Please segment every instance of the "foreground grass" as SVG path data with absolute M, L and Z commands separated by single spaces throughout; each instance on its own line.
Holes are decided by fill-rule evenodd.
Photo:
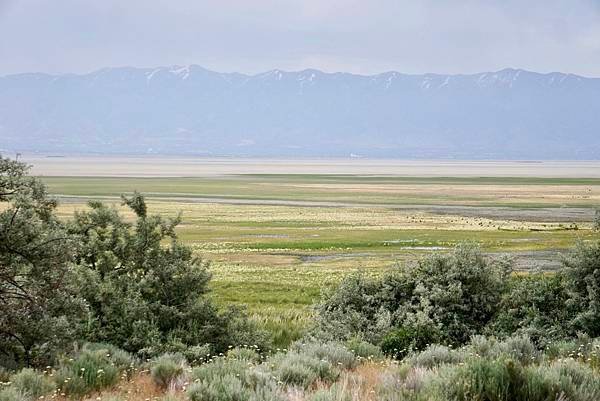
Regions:
M 101 369 L 88 373 L 90 362 L 100 363 L 104 355 L 96 354 L 87 364 L 81 365 L 82 356 L 74 355 L 76 365 L 88 367 L 66 379 L 51 370 L 40 372 L 24 370 L 11 376 L 12 382 L 5 383 L 0 390 L 0 400 L 31 401 L 39 399 L 102 401 L 312 401 L 448 401 L 482 400 L 495 401 L 594 401 L 600 398 L 600 340 L 582 337 L 576 340 L 551 343 L 543 350 L 538 349 L 528 337 L 511 337 L 503 340 L 476 336 L 468 344 L 456 349 L 434 344 L 419 352 L 413 352 L 401 361 L 385 359 L 377 347 L 364 342 L 342 343 L 297 343 L 288 350 L 267 355 L 258 353 L 253 347 L 233 348 L 225 355 L 212 356 L 209 360 L 191 365 L 179 355 L 167 354 L 131 368 L 116 382 L 106 382 L 98 387 L 106 373 Z M 72 393 L 69 381 L 86 376 L 87 383 L 82 392 Z M 125 354 L 115 361 L 128 359 Z

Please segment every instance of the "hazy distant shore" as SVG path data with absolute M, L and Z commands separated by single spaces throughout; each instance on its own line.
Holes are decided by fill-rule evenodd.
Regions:
M 427 177 L 540 177 L 563 178 L 600 178 L 600 161 L 479 161 L 439 160 L 394 160 L 390 159 L 342 158 L 287 159 L 281 158 L 251 158 L 148 156 L 98 156 L 24 155 L 20 159 L 32 165 L 32 174 L 43 176 L 94 176 L 117 177 L 195 177 L 244 174 L 330 174 L 381 175 Z

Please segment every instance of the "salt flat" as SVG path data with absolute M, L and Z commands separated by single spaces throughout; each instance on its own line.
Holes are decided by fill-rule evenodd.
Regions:
M 335 174 L 408 176 L 415 177 L 541 177 L 564 178 L 600 178 L 600 161 L 474 161 L 428 160 L 352 159 L 280 159 L 234 158 L 180 157 L 152 156 L 68 156 L 54 157 L 34 155 L 26 155 L 21 159 L 33 166 L 32 173 L 41 176 L 85 176 L 126 177 L 198 177 L 237 174 Z

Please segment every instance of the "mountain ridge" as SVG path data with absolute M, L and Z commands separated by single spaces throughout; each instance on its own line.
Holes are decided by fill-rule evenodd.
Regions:
M 392 74 L 396 75 L 412 77 L 416 76 L 459 77 L 471 77 L 483 75 L 488 75 L 510 73 L 518 74 L 523 73 L 531 74 L 548 77 L 553 76 L 560 76 L 594 80 L 600 80 L 600 77 L 592 77 L 571 73 L 567 73 L 558 71 L 544 72 L 545 73 L 519 68 L 508 67 L 498 70 L 473 73 L 434 73 L 430 72 L 422 73 L 405 73 L 395 70 L 390 70 L 378 73 L 368 74 L 363 74 L 340 71 L 329 72 L 313 68 L 307 68 L 299 70 L 293 70 L 273 69 L 256 73 L 228 72 L 221 72 L 203 67 L 197 64 L 188 64 L 186 65 L 177 65 L 150 67 L 137 67 L 129 66 L 105 67 L 85 73 L 76 73 L 72 72 L 62 73 L 50 73 L 38 71 L 6 74 L 0 75 L 0 79 L 13 77 L 24 76 L 42 75 L 49 77 L 81 77 L 119 70 L 142 71 L 168 71 L 173 73 L 184 70 L 195 69 L 193 70 L 223 75 L 236 75 L 247 78 L 263 76 L 275 73 L 290 74 L 313 73 L 325 75 L 343 75 L 367 78 L 373 78 Z
M 558 72 L 544 73 L 508 68 L 497 71 L 471 74 L 405 74 L 395 71 L 366 75 L 308 69 L 297 71 L 272 70 L 257 74 L 221 73 L 197 65 L 148 68 L 110 67 L 84 74 L 60 74 L 28 73 L 0 76 L 0 148 L 30 151 L 120 153 L 145 153 L 259 156 L 350 156 L 421 158 L 487 158 L 594 159 L 600 156 L 600 79 Z

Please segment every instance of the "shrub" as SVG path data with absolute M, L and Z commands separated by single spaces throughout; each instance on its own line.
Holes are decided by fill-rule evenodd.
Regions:
M 545 351 L 545 356 L 551 360 L 570 358 L 583 362 L 593 368 L 600 368 L 600 338 L 592 340 L 588 336 L 582 335 L 574 341 L 561 341 L 549 344 Z
M 42 396 L 49 394 L 54 391 L 55 387 L 54 383 L 47 377 L 43 374 L 35 371 L 32 369 L 24 369 L 13 375 L 10 380 L 15 390 L 20 393 L 33 399 L 36 399 Z
M 121 349 L 110 344 L 100 343 L 87 343 L 83 345 L 82 350 L 94 352 L 101 352 L 105 354 L 110 359 L 111 363 L 120 369 L 129 371 L 133 368 L 137 361 L 127 352 Z
M 336 380 L 339 375 L 339 370 L 329 362 L 316 357 L 293 351 L 283 354 L 277 354 L 268 361 L 272 365 L 274 375 L 285 384 L 307 388 L 318 380 L 325 382 L 332 382 Z
M 514 336 L 497 343 L 492 349 L 493 356 L 497 358 L 513 359 L 520 362 L 521 364 L 526 365 L 538 360 L 541 355 L 535 346 L 527 336 Z
M 567 399 L 575 401 L 581 401 L 596 400 L 600 399 L 600 377 L 591 369 L 585 365 L 572 360 L 561 360 L 553 363 L 549 367 L 544 366 L 535 368 L 538 372 L 557 384 L 561 392 L 565 394 Z
M 247 369 L 248 369 L 248 362 L 242 360 L 230 358 L 218 357 L 207 363 L 199 366 L 192 370 L 192 378 L 196 381 L 205 381 L 210 382 L 226 376 L 244 377 Z
M 152 361 L 150 370 L 151 376 L 155 384 L 162 389 L 166 389 L 184 373 L 185 364 L 185 360 L 182 355 L 172 354 L 165 354 L 160 357 L 153 361 Z
M 416 367 L 422 367 L 430 369 L 443 364 L 457 364 L 462 362 L 467 359 L 468 356 L 466 352 L 462 350 L 454 350 L 442 345 L 431 345 L 423 351 L 412 355 L 408 359 L 407 363 L 411 366 Z
M 77 396 L 81 396 L 93 391 L 97 391 L 114 385 L 118 382 L 121 375 L 127 376 L 126 364 L 124 354 L 114 354 L 115 358 L 105 349 L 99 349 L 95 350 L 87 349 L 83 349 L 80 353 L 73 358 L 62 360 L 55 375 L 56 382 L 62 392 Z M 117 365 L 117 363 L 122 364 L 122 366 Z
M 227 358 L 234 359 L 251 362 L 253 363 L 257 363 L 261 361 L 261 356 L 258 352 L 251 348 L 245 347 L 238 347 L 230 349 L 227 353 Z
M 352 401 L 352 397 L 351 393 L 342 388 L 336 384 L 333 384 L 330 388 L 326 389 L 320 389 L 315 392 L 309 399 L 311 401 Z
M 239 378 L 232 376 L 225 376 L 211 381 L 202 381 L 191 385 L 187 392 L 187 394 L 191 401 L 246 401 L 250 399 L 251 391 L 244 387 L 242 382 Z
M 386 344 L 386 351 L 393 355 L 402 350 L 421 349 L 427 344 L 437 340 L 448 344 L 459 345 L 466 343 L 472 335 L 481 333 L 498 312 L 498 307 L 508 279 L 510 264 L 505 260 L 487 260 L 477 247 L 471 244 L 460 244 L 449 254 L 434 254 L 422 260 L 414 267 L 407 266 L 391 271 L 382 278 L 368 279 L 360 275 L 351 276 L 343 281 L 337 289 L 327 294 L 318 307 L 317 327 L 316 336 L 344 340 L 358 336 L 374 343 Z
M 569 294 L 568 306 L 574 311 L 574 316 L 570 322 L 570 327 L 573 332 L 583 332 L 593 337 L 600 336 L 600 241 L 588 244 L 581 242 L 570 253 L 564 260 L 564 274 L 566 286 Z
M 436 398 L 431 390 L 432 377 L 437 378 L 437 374 L 434 370 L 417 367 L 411 367 L 407 365 L 401 365 L 397 372 L 386 372 L 381 375 L 380 382 L 377 387 L 377 400 L 386 401 L 422 401 L 434 401 L 443 400 L 440 398 Z
M 419 351 L 424 349 L 437 341 L 437 335 L 434 330 L 429 330 L 420 328 L 406 327 L 401 327 L 403 328 L 396 329 L 386 335 L 383 339 L 380 345 L 382 351 L 385 355 L 399 359 L 401 359 L 410 353 Z
M 85 328 L 86 339 L 109 342 L 127 351 L 143 357 L 156 357 L 166 352 L 181 352 L 186 348 L 208 344 L 217 352 L 224 352 L 230 344 L 257 344 L 263 334 L 255 328 L 239 308 L 232 308 L 222 311 L 207 294 L 211 276 L 207 268 L 207 264 L 195 256 L 191 248 L 179 242 L 175 229 L 180 222 L 180 216 L 171 219 L 149 214 L 144 197 L 137 192 L 130 198 L 123 197 L 123 204 L 128 206 L 135 214 L 135 221 L 131 223 L 115 209 L 96 201 L 89 202 L 89 210 L 76 213 L 69 226 L 69 233 L 79 238 L 79 245 L 73 249 L 83 277 L 81 292 L 84 298 L 89 301 L 91 318 Z M 244 340 L 254 342 L 237 342 Z
M 485 331 L 489 334 L 500 336 L 512 335 L 516 333 L 527 335 L 534 341 L 542 346 L 551 341 L 563 338 L 569 334 L 569 320 L 573 317 L 566 306 L 569 298 L 564 277 L 560 274 L 547 275 L 543 274 L 530 274 L 523 276 L 518 276 L 510 279 L 508 289 L 502 297 L 497 315 Z
M 352 338 L 346 342 L 346 348 L 350 350 L 358 359 L 371 359 L 378 360 L 383 358 L 383 353 L 379 347 L 368 342 L 361 340 L 357 338 Z
M 594 354 L 594 341 L 581 339 L 579 348 L 570 344 L 560 348 L 566 350 L 578 349 L 579 360 L 573 358 L 550 361 L 541 355 L 527 336 L 516 336 L 502 341 L 492 338 L 477 336 L 468 345 L 456 350 L 437 345 L 432 346 L 420 353 L 411 355 L 394 374 L 386 373 L 381 376 L 381 383 L 378 389 L 379 399 L 386 401 L 461 401 L 468 400 L 491 401 L 594 401 L 600 399 L 600 375 L 589 364 L 593 359 L 586 356 Z
M 491 401 L 528 401 L 547 400 L 548 393 L 547 384 L 542 382 L 542 386 L 534 391 L 544 398 L 524 398 L 524 392 L 532 382 L 527 380 L 526 374 L 521 365 L 513 361 L 492 360 L 485 358 L 473 358 L 464 365 L 458 366 L 446 366 L 440 372 L 441 382 L 438 391 L 449 400 L 460 400 L 483 399 Z
M 211 349 L 210 345 L 207 344 L 203 345 L 198 345 L 186 347 L 180 352 L 185 358 L 189 364 L 194 365 L 203 363 L 209 360 L 211 355 Z
M 188 390 L 188 395 L 192 401 L 199 400 L 205 401 L 234 400 L 263 401 L 282 401 L 282 398 L 278 395 L 275 381 L 265 365 L 257 365 L 250 360 L 242 358 L 251 355 L 245 352 L 241 353 L 234 352 L 231 356 L 223 357 L 218 357 L 207 363 L 193 369 L 192 376 L 194 383 Z
M 393 304 L 388 308 L 383 307 L 383 300 L 380 296 L 384 289 L 384 282 L 396 277 L 391 274 L 382 279 L 371 279 L 362 274 L 358 273 L 347 276 L 343 279 L 337 288 L 325 293 L 324 297 L 317 308 L 316 333 L 319 338 L 330 340 L 344 340 L 358 336 L 372 342 L 379 342 L 381 338 L 390 327 L 390 315 L 386 309 L 397 309 L 397 305 Z
M 305 343 L 307 344 L 297 343 L 290 348 L 304 355 L 328 362 L 335 366 L 345 369 L 351 369 L 355 367 L 357 362 L 354 354 L 344 346 L 342 344 L 333 342 L 325 343 L 312 343 Z

